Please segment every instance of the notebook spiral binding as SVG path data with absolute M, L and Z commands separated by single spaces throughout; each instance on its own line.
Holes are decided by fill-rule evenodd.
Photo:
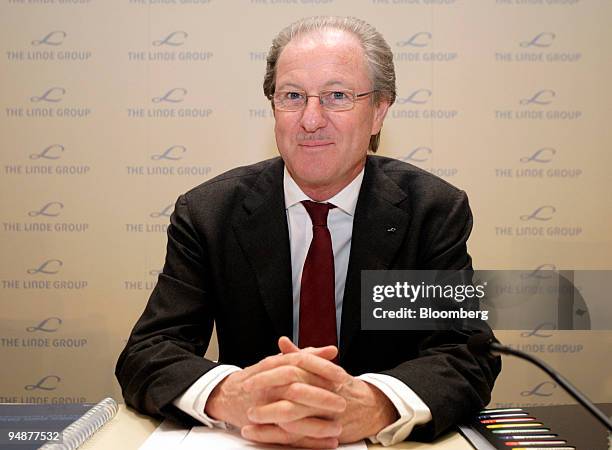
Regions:
M 62 443 L 48 443 L 42 446 L 39 450 L 75 450 L 91 437 L 97 431 L 105 424 L 113 418 L 118 410 L 118 406 L 116 402 L 113 398 L 107 397 L 94 406 L 80 418 L 62 431 Z

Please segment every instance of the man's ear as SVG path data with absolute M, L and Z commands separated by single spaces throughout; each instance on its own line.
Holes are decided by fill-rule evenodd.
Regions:
M 371 135 L 374 135 L 379 133 L 381 129 L 388 110 L 390 106 L 390 102 L 384 99 L 381 99 L 378 104 L 374 105 L 374 118 L 372 126 Z

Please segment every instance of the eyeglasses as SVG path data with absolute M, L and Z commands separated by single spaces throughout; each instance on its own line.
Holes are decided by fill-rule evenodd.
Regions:
M 272 97 L 274 108 L 281 111 L 291 111 L 289 112 L 299 111 L 305 108 L 310 97 L 318 97 L 320 105 L 326 110 L 331 111 L 347 111 L 353 108 L 356 101 L 369 95 L 377 91 L 375 90 L 370 91 L 356 95 L 352 90 L 330 90 L 328 91 L 322 91 L 317 95 L 309 95 L 305 92 L 301 91 L 279 91 L 274 93 Z

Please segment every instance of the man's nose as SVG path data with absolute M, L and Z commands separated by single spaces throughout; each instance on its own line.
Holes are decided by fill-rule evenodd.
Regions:
M 320 103 L 319 97 L 313 96 L 307 98 L 307 101 L 303 111 L 300 123 L 306 132 L 313 132 L 326 126 L 327 122 L 326 112 Z

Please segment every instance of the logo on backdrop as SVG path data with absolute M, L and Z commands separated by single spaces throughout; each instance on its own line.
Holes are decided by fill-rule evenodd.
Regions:
M 458 168 L 445 166 L 445 167 L 434 165 L 429 162 L 435 163 L 434 152 L 431 147 L 424 146 L 420 146 L 411 150 L 403 156 L 398 157 L 398 159 L 418 166 L 431 173 L 442 178 L 450 178 L 456 176 L 459 172 Z
M 24 7 L 29 6 L 36 7 L 41 4 L 45 4 L 45 6 L 61 5 L 62 10 L 68 9 L 69 6 L 78 7 L 88 6 L 94 0 L 9 0 L 8 3 L 16 6 L 20 6 Z
M 187 94 L 187 90 L 184 88 L 174 88 L 167 91 L 163 96 L 154 97 L 150 100 L 154 103 L 165 103 L 163 102 L 172 103 L 181 103 L 184 99 Z
M 28 391 L 39 390 L 49 391 L 53 391 L 57 389 L 60 382 L 62 381 L 60 377 L 56 375 L 47 375 L 42 378 L 37 382 L 33 384 L 28 384 L 24 386 L 24 389 Z
M 4 164 L 4 173 L 7 175 L 51 175 L 64 176 L 85 175 L 89 173 L 91 169 L 90 165 L 76 164 L 62 164 L 58 162 L 64 157 L 65 146 L 61 144 L 53 144 L 47 146 L 41 150 L 29 154 L 28 159 L 20 163 Z
M 55 217 L 59 216 L 61 211 L 64 207 L 63 203 L 59 202 L 50 202 L 45 204 L 39 209 L 28 212 L 28 215 L 31 217 L 43 216 L 48 217 Z
M 212 0 L 127 0 L 129 4 L 136 5 L 150 5 L 161 6 L 172 5 L 189 6 L 208 5 Z
M 397 63 L 406 62 L 449 62 L 457 60 L 458 56 L 457 52 L 447 51 L 437 51 L 431 50 L 433 38 L 432 33 L 427 31 L 419 31 L 404 39 L 397 41 L 395 45 L 399 50 L 393 52 L 394 61 Z
M 256 50 L 252 50 L 248 52 L 248 57 L 249 61 L 254 62 L 266 62 L 268 52 L 266 51 Z
M 334 3 L 334 0 L 250 0 L 249 3 L 253 5 L 259 5 L 263 6 L 265 5 L 276 6 L 296 5 L 294 6 L 305 5 L 317 6 L 326 4 L 328 5 Z
M 581 119 L 583 115 L 582 110 L 571 108 L 556 109 L 556 106 L 563 101 L 561 97 L 555 90 L 547 88 L 542 88 L 534 91 L 520 97 L 517 103 L 518 109 L 494 110 L 494 117 L 498 120 L 539 120 L 543 121 L 554 120 L 571 121 Z
M 40 332 L 51 333 L 56 332 L 59 330 L 62 323 L 62 319 L 58 317 L 51 317 L 44 319 L 36 325 L 27 327 L 26 331 L 31 333 L 36 332 Z
M 455 119 L 459 113 L 458 109 L 440 108 L 431 108 L 430 103 L 434 94 L 431 89 L 421 88 L 411 92 L 405 97 L 401 96 L 397 98 L 395 104 L 391 110 L 391 117 L 398 119 L 415 119 L 444 120 Z
M 58 161 L 64 158 L 66 149 L 62 144 L 51 144 L 42 149 L 29 154 L 27 159 L 20 163 L 4 164 L 4 173 L 7 175 L 50 175 L 64 176 L 87 175 L 91 170 L 91 166 L 84 164 L 63 164 Z
M 64 321 L 59 317 L 54 316 L 48 317 L 29 326 L 25 327 L 26 335 L 0 337 L 0 347 L 7 348 L 32 349 L 43 348 L 58 348 L 72 350 L 82 349 L 88 345 L 88 338 L 81 336 L 62 336 L 64 333 L 60 330 Z
M 157 209 L 147 214 L 149 221 L 138 223 L 129 223 L 125 224 L 125 231 L 129 233 L 166 233 L 169 223 L 169 219 L 174 211 L 174 203 L 171 203 L 158 210 Z
M 66 32 L 60 30 L 56 30 L 49 33 L 40 39 L 32 40 L 31 45 L 35 46 L 44 45 L 53 46 L 57 46 L 62 45 L 64 38 L 66 38 L 67 34 Z
M 61 158 L 61 153 L 65 151 L 65 147 L 60 144 L 53 144 L 44 148 L 41 152 L 37 153 L 32 153 L 29 157 L 34 160 L 40 159 L 57 160 Z
M 188 158 L 189 156 L 187 147 L 183 145 L 173 145 L 149 156 L 151 161 L 159 162 L 158 164 L 140 165 L 130 165 L 126 166 L 127 175 L 139 176 L 143 175 L 154 176 L 188 176 L 207 177 L 212 170 L 210 166 L 186 165 L 178 162 Z
M 189 45 L 191 42 L 189 32 L 182 30 L 176 30 L 165 34 L 160 35 L 156 39 L 152 40 L 149 49 L 132 50 L 127 52 L 127 59 L 131 62 L 156 62 L 163 63 L 167 62 L 198 63 L 208 62 L 214 57 L 213 52 L 202 48 L 202 46 L 196 43 L 195 48 L 189 49 Z M 184 0 L 182 4 L 187 2 Z
M 63 265 L 63 261 L 56 259 L 50 259 L 43 261 L 39 266 L 27 270 L 27 273 L 31 275 L 39 274 L 52 275 L 59 273 L 60 269 Z
M 583 174 L 583 170 L 578 167 L 562 167 L 557 149 L 552 147 L 543 147 L 524 153 L 515 163 L 514 167 L 497 167 L 493 169 L 496 177 L 510 179 L 510 178 L 533 179 L 554 179 L 573 180 L 580 178 Z
M 32 95 L 27 97 L 28 102 L 23 105 L 14 105 L 5 107 L 5 113 L 7 117 L 19 119 L 30 119 L 34 118 L 39 119 L 57 118 L 68 119 L 83 119 L 92 116 L 92 109 L 86 105 L 82 105 L 66 102 L 71 99 L 69 90 L 62 86 L 53 86 L 44 89 Z
M 63 202 L 57 201 L 51 201 L 45 203 L 40 206 L 28 211 L 24 218 L 38 219 L 37 220 L 24 222 L 18 221 L 8 221 L 2 222 L 3 230 L 9 232 L 32 232 L 55 233 L 81 233 L 89 231 L 90 227 L 89 223 L 83 222 L 68 222 L 49 220 L 51 221 L 40 221 L 47 219 L 56 219 L 63 215 L 65 207 Z
M 572 224 L 562 223 L 562 219 L 558 217 L 559 210 L 556 206 L 544 203 L 522 213 L 517 215 L 517 220 L 513 223 L 509 224 L 495 225 L 494 230 L 496 236 L 505 237 L 556 239 L 574 239 L 582 236 L 584 231 L 582 223 L 576 223 Z M 580 214 L 576 213 L 571 215 L 574 218 L 580 217 Z
M 536 267 L 533 271 L 521 274 L 522 279 L 523 278 L 545 279 L 549 279 L 553 277 L 553 272 L 557 270 L 556 265 L 548 263 L 544 263 Z
M 549 397 L 553 395 L 554 391 L 557 387 L 556 383 L 550 381 L 546 381 L 540 383 L 529 389 L 524 390 L 519 393 L 523 397 L 531 397 L 535 396 L 540 397 Z
M 56 103 L 62 101 L 63 97 L 66 93 L 65 89 L 61 87 L 53 87 L 46 90 L 42 95 L 38 96 L 34 96 L 30 97 L 30 101 L 35 103 L 38 102 L 49 102 Z
M 417 147 L 412 150 L 405 156 L 399 159 L 406 162 L 415 163 L 427 162 L 429 158 L 432 153 L 432 149 L 428 147 L 420 146 L 422 147 Z
M 151 159 L 156 161 L 163 160 L 167 160 L 174 161 L 181 160 L 183 155 L 187 150 L 186 146 L 180 145 L 174 145 L 169 147 L 161 153 L 152 155 Z
M 556 42 L 557 36 L 555 32 L 549 31 L 544 31 L 528 36 L 524 39 L 519 41 L 514 49 L 496 51 L 494 57 L 496 62 L 505 63 L 511 63 L 516 62 L 530 64 L 555 63 L 574 63 L 579 62 L 582 58 L 582 53 L 577 51 L 561 51 L 554 49 L 558 46 Z
M 80 291 L 88 288 L 88 281 L 82 279 L 64 278 L 59 276 L 62 272 L 64 268 L 64 263 L 61 259 L 50 258 L 43 261 L 34 266 L 24 270 L 29 277 L 18 279 L 4 279 L 0 280 L 1 289 L 13 290 L 46 291 L 55 290 L 68 291 Z
M 522 105 L 549 105 L 553 100 L 556 95 L 555 91 L 548 89 L 543 89 L 535 93 L 530 97 L 521 99 L 519 103 Z
M 183 31 L 174 31 L 169 34 L 161 39 L 155 40 L 152 43 L 153 46 L 172 46 L 174 47 L 183 45 L 185 43 L 185 39 L 189 36 L 187 32 Z
M 546 331 L 551 331 L 556 329 L 555 324 L 548 322 L 543 322 L 536 327 L 532 330 L 523 332 L 519 335 L 522 337 L 536 337 L 547 338 L 552 336 L 552 334 Z
M 534 37 L 530 40 L 521 42 L 520 47 L 526 48 L 533 47 L 546 48 L 551 46 L 553 42 L 556 37 L 555 33 L 549 32 L 541 32 Z
M 553 158 L 557 151 L 553 148 L 549 147 L 544 147 L 535 151 L 532 155 L 526 156 L 520 158 L 520 162 L 525 163 L 531 162 L 542 163 L 547 163 L 552 162 Z
M 157 282 L 157 277 L 162 271 L 158 269 L 152 269 L 147 272 L 148 277 L 146 278 L 144 277 L 140 279 L 124 280 L 123 283 L 123 289 L 128 290 L 145 291 L 150 292 L 155 286 Z
M 426 104 L 432 96 L 432 91 L 428 89 L 419 89 L 414 91 L 407 97 L 398 97 L 395 101 L 399 104 Z
M 193 100 L 189 93 L 188 89 L 183 87 L 173 87 L 160 93 L 149 99 L 152 106 L 146 107 L 127 107 L 127 118 L 150 118 L 161 119 L 184 118 L 207 118 L 211 116 L 213 112 L 212 108 L 204 108 L 200 106 L 189 106 L 189 99 L 193 103 L 201 104 L 200 100 Z M 183 103 L 188 104 L 183 107 Z
M 86 402 L 86 397 L 67 397 L 55 394 L 63 383 L 63 378 L 55 374 L 49 374 L 29 384 L 24 385 L 23 389 L 26 393 L 19 396 L 5 397 L 0 397 L 0 401 L 5 402 L 20 403 L 43 404 L 55 404 L 82 403 Z
M 9 62 L 26 62 L 30 61 L 41 62 L 57 62 L 61 64 L 63 62 L 88 62 L 93 56 L 93 52 L 89 49 L 75 49 L 65 48 L 64 43 L 70 40 L 67 32 L 63 30 L 55 30 L 51 31 L 43 32 L 29 42 L 25 41 L 22 48 L 9 49 L 5 53 Z M 47 3 L 54 3 L 52 1 Z
M 432 38 L 432 33 L 428 32 L 421 31 L 414 34 L 407 39 L 402 41 L 398 41 L 396 45 L 399 47 L 418 47 L 420 48 L 429 46 L 431 42 Z
M 174 205 L 175 204 L 169 204 L 169 205 L 162 209 L 161 210 L 150 213 L 150 217 L 155 218 L 170 218 L 173 211 Z
M 537 208 L 529 214 L 525 214 L 520 216 L 520 220 L 527 221 L 533 220 L 540 221 L 548 221 L 552 219 L 555 212 L 556 212 L 556 207 L 549 205 L 545 205 Z
M 454 4 L 457 0 L 371 0 L 372 4 L 381 6 L 386 5 L 391 5 L 395 6 L 404 5 L 426 5 L 430 6 L 434 5 L 439 7 L 448 6 Z M 305 0 L 303 1 L 309 1 Z
M 498 5 L 507 5 L 526 6 L 524 7 L 533 6 L 546 6 L 551 7 L 574 6 L 578 4 L 581 0 L 527 0 L 497 0 L 494 2 Z

